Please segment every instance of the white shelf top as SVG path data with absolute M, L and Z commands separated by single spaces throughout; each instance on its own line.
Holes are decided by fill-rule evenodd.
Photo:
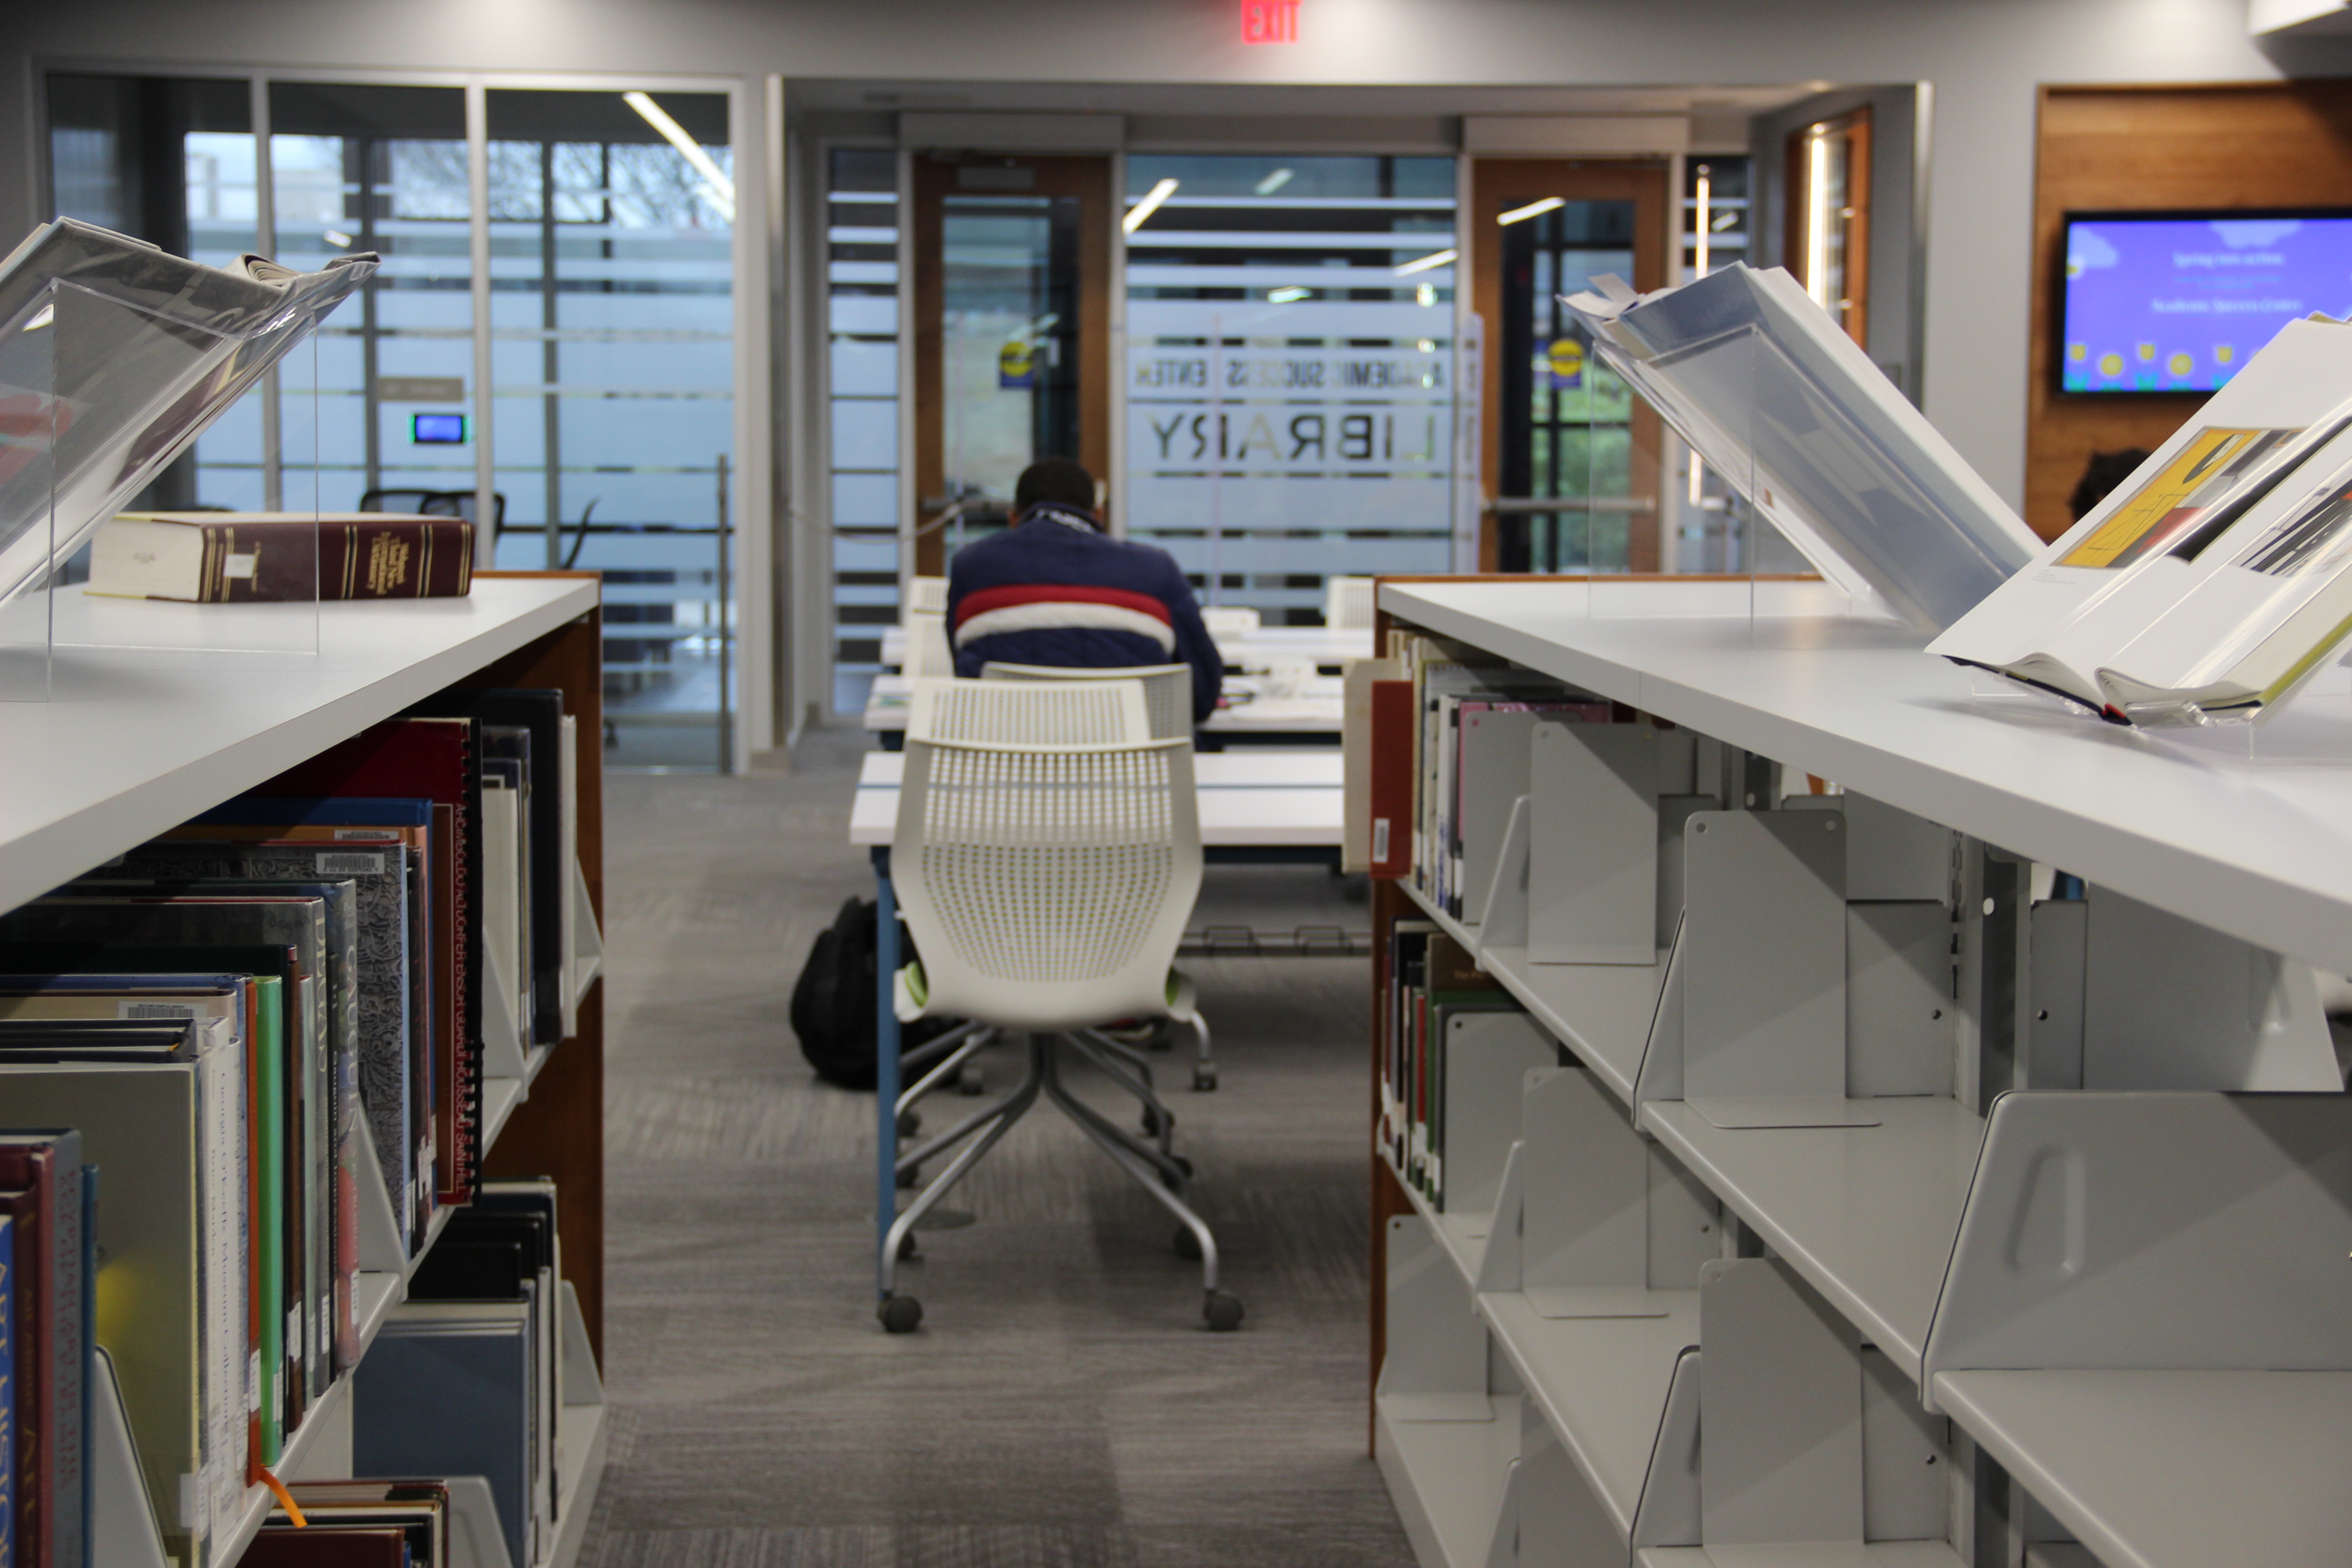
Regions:
M 1517 1397 L 1492 1396 L 1486 1420 L 1416 1420 L 1397 1418 L 1385 1400 L 1376 1401 L 1376 1455 L 1391 1484 L 1408 1538 L 1424 1568 L 1486 1568 L 1509 1465 L 1517 1458 L 1521 1433 Z
M 297 656 L 60 647 L 56 656 L 52 700 L 43 703 L 0 702 L 0 909 L 13 908 L 384 719 L 597 605 L 597 584 L 580 579 L 478 579 L 468 598 L 320 605 L 318 654 Z M 167 606 L 163 610 L 202 609 L 214 627 L 306 607 L 272 605 Z M 77 637 L 94 606 L 69 593 L 55 602 L 59 642 Z M 108 604 L 105 614 L 148 609 L 146 605 Z
M 1901 808 L 2338 973 L 2352 973 L 2352 698 L 2312 690 L 2258 732 L 2234 727 L 2146 732 L 2105 723 L 1926 655 L 1921 636 L 1888 623 L 1826 615 L 1748 618 L 1745 594 L 1722 595 L 1710 584 L 1614 584 L 1591 595 L 1579 584 L 1464 582 L 1383 585 L 1381 605 L 1392 614 L 1528 667 L 1884 800 Z
M 1965 1568 L 1961 1557 L 1943 1541 L 1781 1543 L 1718 1547 L 1712 1551 L 1702 1547 L 1645 1548 L 1634 1554 L 1636 1568 Z
M 1340 844 L 1343 819 L 1342 756 L 1336 747 L 1297 752 L 1254 751 L 1201 753 L 1194 760 L 1202 842 L 1209 847 L 1324 847 Z M 852 809 L 850 843 L 862 846 L 887 845 L 893 837 L 904 753 L 871 752 L 865 755 Z
M 1940 1404 L 2109 1568 L 2200 1568 L 2219 1563 L 2261 1563 L 2263 1568 L 2340 1568 L 2352 1538 L 2352 1489 L 2345 1485 L 2345 1455 L 2352 1449 L 2352 1372 L 2184 1371 L 1979 1371 L 1940 1374 L 1934 1388 Z
M 1876 1127 L 1717 1129 L 1684 1101 L 1649 1100 L 1641 1105 L 1639 1126 L 1651 1132 L 1915 1382 L 1983 1135 L 1983 1121 L 1948 1097 L 1876 1098 L 1853 1103 L 1881 1120 Z

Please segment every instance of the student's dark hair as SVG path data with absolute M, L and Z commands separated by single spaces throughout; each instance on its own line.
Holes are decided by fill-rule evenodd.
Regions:
M 1051 503 L 1091 513 L 1096 504 L 1096 481 L 1090 473 L 1081 463 L 1064 458 L 1047 458 L 1033 463 L 1019 476 L 1014 491 L 1013 509 L 1016 517 L 1040 503 Z
M 2112 451 L 2095 451 L 2068 501 L 2073 519 L 2078 521 L 2089 513 L 2148 458 L 2148 451 L 2138 447 L 2128 447 Z

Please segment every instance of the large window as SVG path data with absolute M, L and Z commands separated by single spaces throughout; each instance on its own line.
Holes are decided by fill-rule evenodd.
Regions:
M 58 74 L 48 79 L 51 185 L 57 210 L 215 264 L 256 249 L 306 271 L 346 252 L 377 252 L 382 269 L 320 328 L 315 353 L 296 356 L 226 416 L 142 500 L 149 506 L 270 510 L 283 499 L 268 429 L 315 420 L 320 505 L 334 510 L 459 507 L 476 517 L 486 564 L 593 568 L 604 574 L 607 764 L 697 768 L 722 767 L 731 744 L 731 609 L 722 491 L 735 458 L 735 188 L 726 94 L 489 89 L 474 100 L 465 87 L 280 80 L 108 78 Z M 266 112 L 267 156 L 257 150 L 256 96 Z
M 1454 334 L 1455 181 L 1452 159 L 1394 157 L 1134 156 L 1128 159 L 1128 212 L 1152 207 L 1128 233 L 1127 476 L 1124 513 L 1128 535 L 1170 548 L 1209 603 L 1255 607 L 1269 625 L 1319 621 L 1327 575 L 1447 571 L 1453 558 L 1456 359 Z

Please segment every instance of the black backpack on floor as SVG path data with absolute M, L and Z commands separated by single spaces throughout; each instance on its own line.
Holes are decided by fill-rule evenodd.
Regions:
M 793 993 L 789 1018 L 806 1058 L 820 1078 L 845 1088 L 870 1090 L 877 1086 L 877 916 L 875 900 L 854 898 L 845 900 L 831 926 L 818 934 Z M 901 1027 L 901 1051 L 940 1034 L 947 1026 L 935 1019 Z M 910 938 L 902 936 L 901 961 L 910 962 L 916 957 Z

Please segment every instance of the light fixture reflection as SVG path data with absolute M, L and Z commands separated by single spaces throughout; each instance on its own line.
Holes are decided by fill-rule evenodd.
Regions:
M 354 242 L 353 237 L 340 230 L 329 229 L 322 232 L 322 237 L 330 244 L 339 247 L 348 249 Z
M 1289 182 L 1294 176 L 1295 171 L 1287 167 L 1276 168 L 1255 184 L 1255 192 L 1261 196 L 1273 195 Z
M 1178 189 L 1180 182 L 1172 177 L 1160 180 L 1126 215 L 1121 223 L 1125 233 L 1132 235 Z
M 1429 270 L 1448 265 L 1457 259 L 1458 254 L 1456 249 L 1449 247 L 1397 266 L 1393 269 L 1397 275 L 1407 275 Z
M 1270 303 L 1282 304 L 1296 302 L 1308 299 L 1313 291 L 1305 286 L 1281 286 L 1269 290 L 1266 298 Z
M 1549 196 L 1517 208 L 1504 212 L 1498 216 L 1497 221 L 1499 226 L 1507 226 L 1532 218 L 1565 205 L 1565 197 Z
M 731 180 L 689 134 L 648 95 L 639 90 L 622 93 L 623 100 L 677 151 L 701 177 L 703 188 L 728 223 L 734 223 L 736 212 L 736 193 Z

